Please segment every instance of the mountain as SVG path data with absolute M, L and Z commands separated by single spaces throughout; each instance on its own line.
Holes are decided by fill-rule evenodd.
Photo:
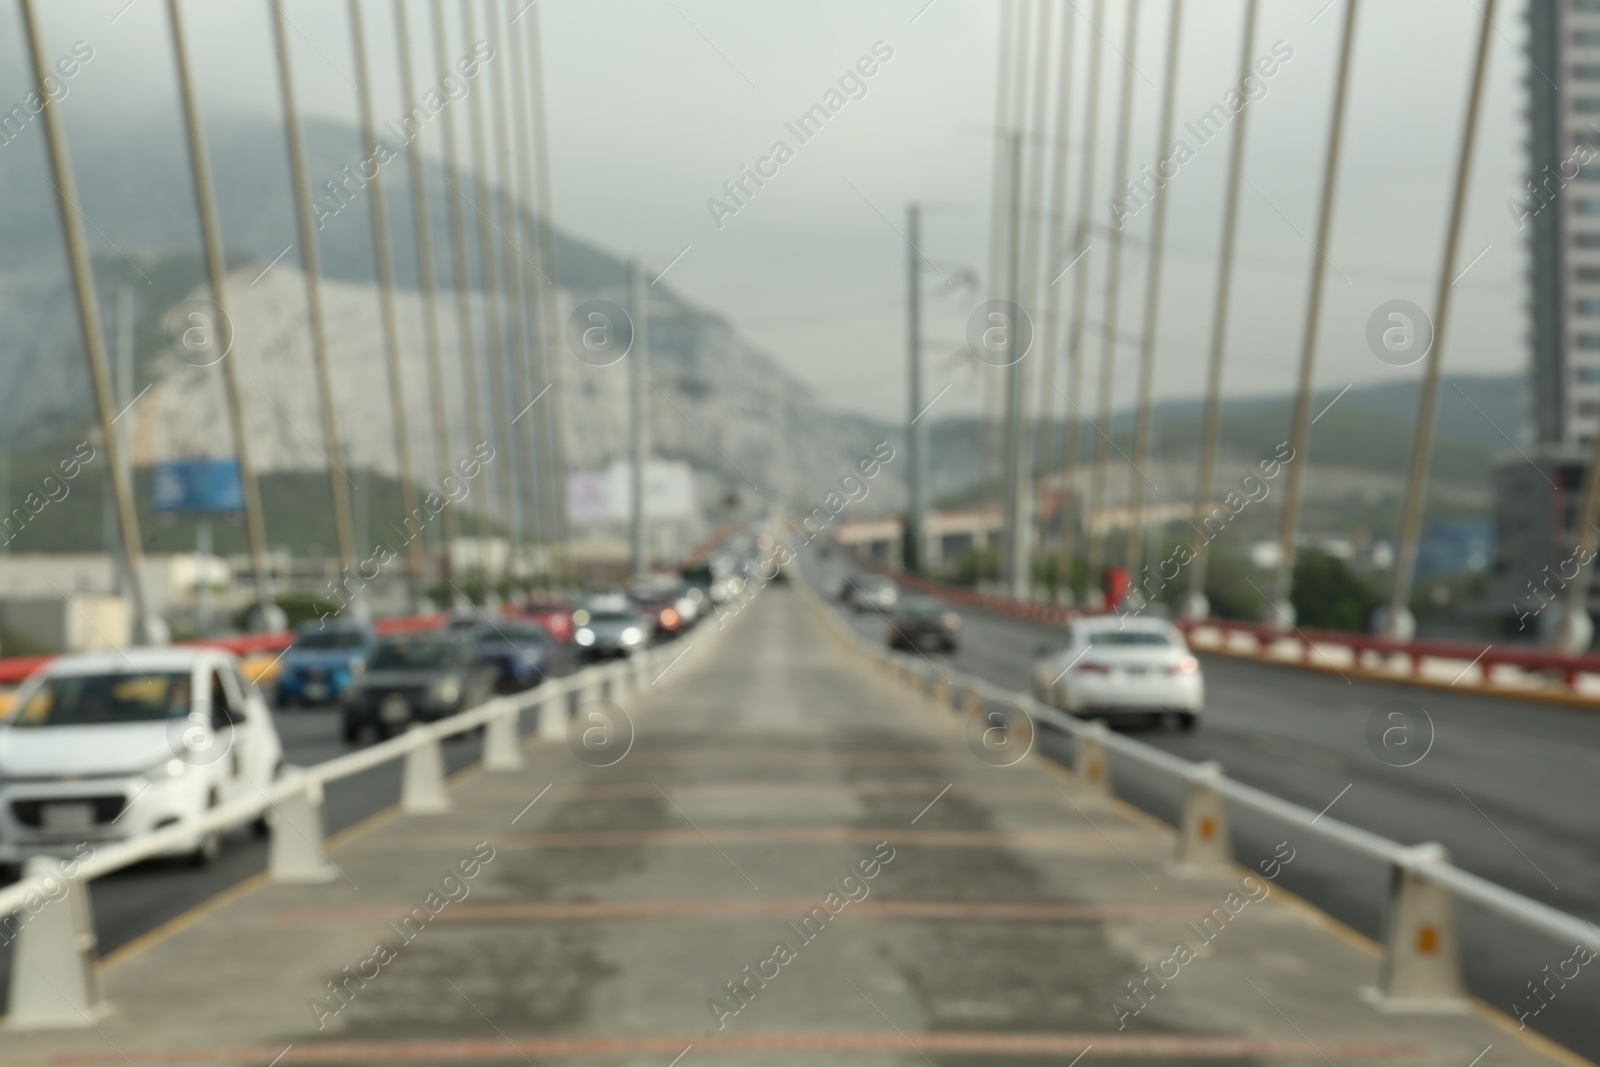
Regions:
M 204 297 L 186 150 L 175 123 L 71 129 L 81 213 L 89 221 L 107 333 L 115 333 L 116 289 L 126 286 L 134 307 L 134 453 L 140 463 L 181 456 L 232 454 L 219 370 L 176 359 L 166 316 L 180 300 Z M 740 493 L 749 509 L 762 499 L 809 510 L 885 436 L 884 427 L 822 408 L 811 392 L 718 316 L 693 307 L 663 284 L 650 287 L 650 438 L 656 454 L 693 465 L 702 502 Z M 322 425 L 315 394 L 282 131 L 269 121 L 213 121 L 208 131 L 223 232 L 230 258 L 229 297 L 235 340 L 229 355 L 240 375 L 254 458 L 263 473 L 322 467 Z M 0 446 L 16 450 L 90 421 L 89 391 L 51 186 L 37 138 L 18 138 L 0 157 L 0 278 L 0 375 L 15 415 L 0 426 Z M 320 237 L 328 340 L 346 464 L 392 476 L 397 470 L 365 192 L 342 206 L 325 189 L 360 158 L 356 130 L 332 122 L 307 125 L 308 170 L 324 204 Z M 423 345 L 411 207 L 402 161 L 384 167 L 385 199 L 393 235 L 405 396 L 420 480 L 432 480 L 432 394 Z M 572 468 L 594 470 L 627 456 L 626 364 L 591 367 L 560 347 L 566 455 Z M 426 179 L 435 253 L 451 451 L 465 453 L 467 396 L 455 324 L 445 174 L 430 161 Z M 597 298 L 626 304 L 627 265 L 622 259 L 557 230 L 561 322 L 578 303 Z M 486 352 L 474 209 L 491 211 L 492 199 L 467 209 L 478 390 L 485 413 L 497 402 L 515 414 L 536 391 L 494 390 Z M 887 481 L 872 510 L 898 506 L 904 491 Z

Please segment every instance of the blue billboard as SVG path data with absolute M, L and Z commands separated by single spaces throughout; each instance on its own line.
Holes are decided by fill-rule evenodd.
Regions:
M 153 505 L 156 513 L 166 515 L 231 515 L 243 511 L 243 493 L 237 462 L 231 459 L 199 459 L 157 463 L 153 471 Z

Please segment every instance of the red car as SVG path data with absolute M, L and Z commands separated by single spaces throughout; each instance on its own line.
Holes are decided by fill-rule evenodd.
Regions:
M 572 608 L 564 599 L 557 596 L 534 594 L 520 608 L 518 613 L 524 618 L 539 625 L 559 644 L 566 644 L 571 640 L 573 632 Z

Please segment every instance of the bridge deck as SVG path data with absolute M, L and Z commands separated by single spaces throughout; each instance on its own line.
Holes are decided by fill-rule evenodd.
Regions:
M 974 755 L 960 722 L 849 662 L 792 593 L 776 586 L 737 617 L 714 655 L 666 675 L 629 708 L 637 732 L 624 755 L 625 725 L 609 745 L 529 744 L 525 771 L 459 776 L 449 814 L 382 818 L 344 837 L 330 853 L 344 876 L 322 887 L 252 884 L 113 956 L 103 975 L 113 1010 L 94 1032 L 0 1034 L 6 1064 L 607 1063 L 1072 1063 L 1076 1057 L 1148 1061 L 1343 1063 L 1360 1060 L 1465 1067 L 1493 1044 L 1486 1067 L 1553 1062 L 1548 1049 L 1521 1041 L 1485 1015 L 1432 1018 L 1382 1015 L 1354 993 L 1376 970 L 1370 953 L 1261 877 L 1180 878 L 1166 868 L 1167 836 L 1127 808 L 1086 797 L 1041 757 L 995 768 Z M 603 726 L 584 716 L 573 732 Z

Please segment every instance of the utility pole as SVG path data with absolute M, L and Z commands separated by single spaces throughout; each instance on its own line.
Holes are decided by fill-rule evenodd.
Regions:
M 1056 424 L 1057 366 L 1061 355 L 1059 326 L 1063 287 L 1057 287 L 1057 269 L 1066 262 L 1066 206 L 1073 68 L 1075 12 L 1068 9 L 1062 20 L 1057 77 L 1056 111 L 1049 207 L 1044 221 L 1048 227 L 1040 301 L 1043 311 L 1043 327 L 1039 334 L 1040 368 L 1034 453 L 1036 472 L 1048 476 L 1056 450 L 1053 448 Z M 1066 522 L 1066 497 L 1058 485 L 1058 521 Z M 1042 520 L 1036 522 L 1036 535 L 1042 546 L 1049 535 Z M 1055 587 L 1058 598 L 1063 582 L 1059 568 Z
M 463 203 L 465 196 L 460 188 L 461 172 L 458 168 L 453 106 L 445 106 L 441 112 L 441 137 L 444 147 L 444 179 L 450 191 L 446 194 L 453 280 L 455 289 L 458 356 L 461 368 L 468 451 L 486 442 L 473 324 L 473 311 Z M 489 513 L 489 499 L 466 510 L 473 516 L 474 547 L 472 558 L 486 587 L 491 583 L 486 554 L 485 538 L 493 525 L 486 520 Z M 435 68 L 440 72 L 451 71 L 447 47 L 447 31 L 442 0 L 431 0 L 430 10 L 433 29 Z M 493 476 L 485 480 L 484 495 L 492 500 Z M 465 594 L 456 592 L 457 610 L 464 608 Z
M 1022 134 L 1014 131 L 1010 139 L 1010 187 L 1006 277 L 1010 320 L 1005 324 L 1007 345 L 1006 406 L 1007 449 L 1005 515 L 1006 555 L 1006 582 L 1009 595 L 1016 599 L 1026 599 L 1031 593 L 1032 534 L 1031 511 L 1031 479 L 1026 472 L 1027 460 L 1026 450 L 1030 437 L 1024 424 L 1026 375 L 1019 365 L 1026 352 L 1020 348 L 1022 325 L 1019 318 L 1022 279 L 1020 258 Z
M 514 135 L 517 151 L 517 196 L 527 209 L 518 212 L 518 230 L 530 257 L 522 273 L 524 310 L 530 323 L 527 330 L 529 370 L 534 396 L 525 412 L 531 453 L 530 474 L 536 481 L 535 512 L 529 524 L 538 530 L 539 577 L 546 585 L 550 584 L 554 540 L 552 495 L 561 487 L 553 475 L 548 447 L 547 425 L 551 408 L 548 404 L 536 413 L 531 408 L 551 386 L 540 387 L 550 376 L 549 330 L 545 327 L 546 301 L 540 286 L 550 282 L 540 274 L 538 225 L 534 213 L 536 204 L 535 169 L 530 116 L 530 93 L 526 90 L 525 37 L 512 25 L 506 28 L 513 81 L 511 92 Z
M 288 157 L 308 315 L 311 350 L 320 413 L 341 575 L 353 574 L 357 563 L 356 541 L 349 494 L 352 484 L 335 457 L 343 457 L 344 447 L 340 436 L 322 304 L 319 246 L 296 99 L 286 19 L 278 3 L 268 3 L 272 11 L 272 23 Z M 369 612 L 365 598 L 358 598 L 353 605 L 354 617 L 362 618 Z
M 645 498 L 645 467 L 649 450 L 646 396 L 648 369 L 648 289 L 640 261 L 634 258 L 629 265 L 630 316 L 632 320 L 632 341 L 629 372 L 629 407 L 631 458 L 630 473 L 631 567 L 633 575 L 646 572 L 649 563 Z
M 366 193 L 369 202 L 374 255 L 379 292 L 381 334 L 388 374 L 402 513 L 401 531 L 406 535 L 405 562 L 410 611 L 420 612 L 426 585 L 423 527 L 417 516 L 416 486 L 404 385 L 403 368 L 395 306 L 392 250 L 380 164 L 373 168 Z M 360 122 L 365 159 L 377 161 L 378 145 L 359 0 L 348 0 Z M 409 524 L 415 521 L 419 524 L 413 536 Z
M 483 288 L 491 405 L 491 418 L 486 430 L 493 438 L 499 471 L 499 513 L 507 543 L 507 562 L 497 581 L 485 581 L 492 587 L 510 578 L 510 563 L 518 548 L 520 536 L 514 477 L 515 462 L 509 419 L 507 383 L 505 379 L 508 350 L 501 331 L 506 299 L 498 274 L 494 251 L 493 223 L 488 212 L 491 202 L 483 112 L 477 91 L 466 97 L 478 225 L 478 247 Z M 461 4 L 463 39 L 470 46 L 476 39 L 473 17 L 474 0 L 468 0 Z M 497 484 L 492 477 L 487 482 Z
M 541 289 L 545 332 L 544 348 L 551 395 L 545 406 L 546 447 L 550 469 L 547 479 L 553 490 L 546 496 L 551 512 L 550 530 L 555 540 L 555 571 L 559 581 L 567 572 L 565 491 L 566 483 L 564 416 L 564 375 L 560 353 L 560 325 L 557 320 L 559 267 L 552 220 L 553 216 L 546 115 L 542 67 L 542 43 L 537 5 L 526 9 L 526 35 L 529 64 L 528 75 L 538 209 L 538 259 L 545 284 Z
M 532 393 L 530 362 L 531 339 L 529 326 L 538 329 L 538 322 L 530 324 L 525 313 L 529 310 L 523 266 L 527 260 L 519 244 L 521 210 L 513 170 L 510 105 L 507 91 L 508 71 L 512 58 L 500 21 L 505 9 L 495 0 L 487 0 L 484 7 L 485 33 L 495 47 L 497 58 L 486 75 L 492 86 L 492 132 L 498 188 L 495 200 L 499 209 L 500 223 L 496 231 L 501 236 L 510 384 L 516 414 L 507 424 L 507 443 L 519 469 L 517 502 L 522 518 L 518 526 L 523 535 L 517 546 L 521 558 L 537 526 L 539 484 L 531 422 L 516 426 L 530 411 Z
M 450 425 L 447 407 L 437 303 L 437 291 L 431 225 L 428 207 L 425 168 L 418 129 L 414 142 L 406 148 L 418 269 L 418 283 L 422 298 L 423 332 L 431 396 L 435 461 L 433 473 L 439 484 L 454 473 L 450 451 Z M 416 101 L 409 28 L 405 0 L 393 0 L 402 101 L 407 108 Z M 460 538 L 460 518 L 457 506 L 452 502 L 444 507 L 442 515 L 445 549 L 442 555 L 441 574 L 448 578 L 448 561 L 451 548 Z
M 1138 384 L 1134 457 L 1130 477 L 1131 504 L 1130 533 L 1125 545 L 1125 560 L 1130 580 L 1138 584 L 1145 546 L 1145 467 L 1151 452 L 1152 400 L 1156 347 L 1160 316 L 1160 298 L 1168 197 L 1158 188 L 1150 239 Z M 1161 166 L 1161 155 L 1172 143 L 1172 125 L 1177 82 L 1179 49 L 1182 21 L 1182 0 L 1172 0 L 1166 54 L 1165 84 L 1158 123 L 1157 168 Z
M 1432 350 L 1425 356 L 1427 363 L 1417 417 L 1399 543 L 1387 608 L 1375 622 L 1381 635 L 1398 640 L 1410 640 L 1415 630 L 1415 620 L 1409 608 L 1436 426 L 1444 343 L 1457 268 L 1459 244 L 1476 135 L 1496 0 L 1486 0 L 1476 51 L 1444 249 L 1433 312 Z M 1568 593 L 1572 598 L 1562 620 L 1579 646 L 1572 651 L 1586 651 L 1593 632 L 1587 616 L 1587 582 L 1582 594 Z
M 1210 503 L 1220 429 L 1222 372 L 1226 353 L 1226 344 L 1245 139 L 1250 110 L 1247 106 L 1236 119 L 1231 136 L 1228 171 L 1207 376 L 1207 384 L 1192 524 L 1194 535 L 1184 610 L 1185 617 L 1198 621 L 1209 617 L 1209 602 L 1204 594 L 1209 542 L 1205 532 L 1206 507 Z M 1251 75 L 1259 0 L 1247 0 L 1239 62 L 1240 82 Z
M 1088 602 L 1095 607 L 1104 606 L 1098 571 L 1103 561 L 1108 530 L 1101 513 L 1105 503 L 1108 448 L 1110 442 L 1117 328 L 1120 305 L 1120 286 L 1124 228 L 1120 222 L 1112 228 L 1101 342 L 1101 360 L 1097 396 L 1098 429 L 1087 519 Z M 1122 192 L 1126 184 L 1134 88 L 1132 81 L 1133 64 L 1125 58 L 1122 75 L 1112 189 L 1114 195 Z M 1126 13 L 1124 57 L 1135 55 L 1139 16 L 1139 0 L 1130 0 Z
M 116 340 L 114 373 L 115 387 L 115 405 L 126 420 L 118 424 L 119 444 L 125 468 L 123 475 L 132 485 L 131 446 L 131 423 L 134 415 L 127 408 L 134 396 L 134 366 L 133 296 L 131 287 L 124 281 L 118 283 L 116 294 Z M 107 478 L 105 496 L 105 551 L 115 561 L 116 524 L 114 519 L 115 501 L 111 490 L 112 480 Z M 114 575 L 117 594 L 125 598 L 129 596 L 128 574 L 119 563 L 114 563 Z
M 1005 116 L 996 125 L 997 153 L 995 203 L 992 207 L 989 290 L 993 301 L 1007 296 L 1005 276 L 1012 250 L 1006 246 L 1008 212 L 1016 206 L 1004 199 L 1012 194 L 1013 184 L 1009 176 L 1020 167 L 1011 157 L 1011 136 L 1007 131 L 1024 129 L 1026 118 L 1026 80 L 1028 65 L 1027 41 L 1033 0 L 1015 0 L 1015 7 L 1002 9 L 1002 33 L 1008 14 L 1013 20 L 1009 68 L 1002 63 L 999 72 L 1002 88 L 999 110 Z M 986 511 L 993 503 L 993 472 L 996 451 L 1003 478 L 1008 460 L 1009 426 L 1004 422 L 1007 403 L 1005 376 L 996 381 L 995 368 L 981 362 L 977 369 L 980 379 L 982 408 L 979 425 L 980 457 L 980 506 Z
M 1294 625 L 1295 614 L 1291 599 L 1295 558 L 1295 544 L 1309 445 L 1313 377 L 1319 330 L 1326 257 L 1335 197 L 1358 0 L 1347 0 L 1335 80 L 1333 108 L 1329 131 L 1317 227 L 1312 246 L 1316 253 L 1311 262 L 1312 268 L 1293 425 L 1292 457 L 1289 461 L 1279 539 L 1279 558 L 1270 601 L 1265 607 L 1268 622 L 1284 630 Z
M 1062 573 L 1066 604 L 1074 603 L 1073 579 L 1078 549 L 1075 526 L 1082 516 L 1077 504 L 1078 486 L 1077 468 L 1083 417 L 1081 412 L 1082 350 L 1087 307 L 1092 244 L 1089 226 L 1094 200 L 1095 160 L 1098 130 L 1103 35 L 1097 32 L 1090 39 L 1085 108 L 1084 151 L 1081 165 L 1074 262 L 1073 309 L 1066 359 L 1068 411 L 1061 455 L 1061 500 L 1062 516 L 1059 529 L 1058 570 Z M 1095 28 L 1103 23 L 1105 0 L 1096 0 L 1090 25 Z
M 234 338 L 232 323 L 227 311 L 226 260 L 209 159 L 190 66 L 179 0 L 168 0 L 168 12 L 206 269 L 212 301 L 220 321 L 213 324 L 214 343 L 222 349 L 221 366 L 224 390 L 243 495 L 245 523 L 258 600 L 252 619 L 253 629 L 271 631 L 283 628 L 287 621 L 273 600 L 264 519 L 257 478 L 251 458 L 249 429 L 246 424 L 237 366 L 238 358 L 230 352 Z
M 908 273 L 907 292 L 907 354 L 909 381 L 908 419 L 909 479 L 909 538 L 911 557 L 905 561 L 906 569 L 915 573 L 925 572 L 927 565 L 927 492 L 928 444 L 927 429 L 920 419 L 923 392 L 922 375 L 920 287 L 920 230 L 921 208 L 913 201 L 907 207 L 907 254 Z

